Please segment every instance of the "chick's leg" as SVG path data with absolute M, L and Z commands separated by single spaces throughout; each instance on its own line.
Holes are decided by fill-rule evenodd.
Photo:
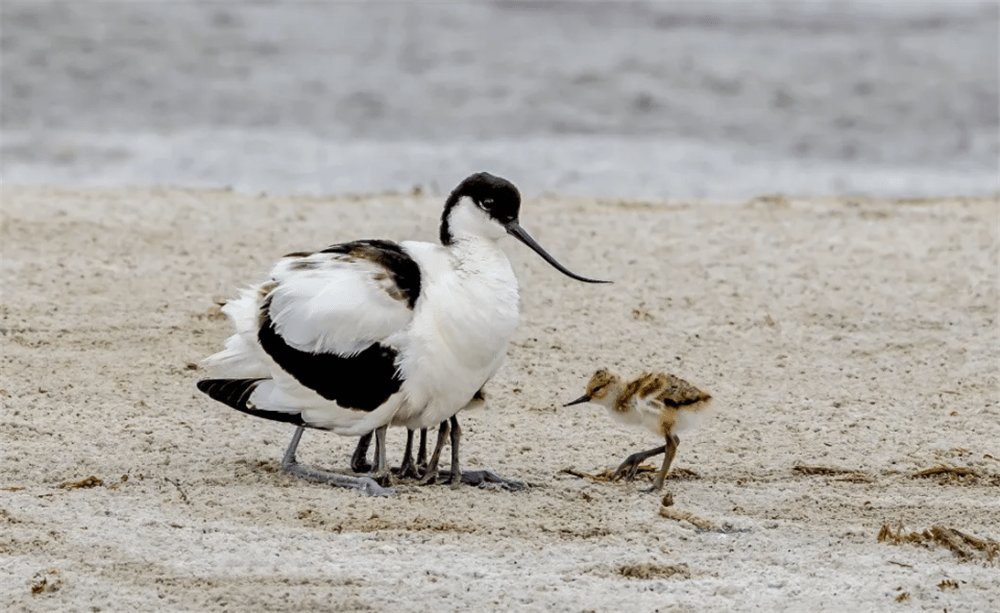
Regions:
M 437 479 L 439 475 L 438 465 L 441 452 L 446 439 L 448 436 L 450 428 L 448 420 L 441 422 L 439 427 L 437 443 L 428 463 L 423 478 L 418 482 L 422 485 L 433 484 Z
M 650 457 L 666 452 L 666 446 L 662 446 L 657 448 L 635 453 L 629 456 L 621 463 L 612 476 L 612 480 L 616 480 L 627 475 L 626 480 L 632 481 L 641 463 Z
M 673 433 L 666 436 L 665 455 L 661 469 L 654 481 L 653 485 L 650 491 L 657 491 L 662 489 L 665 477 L 675 456 L 677 448 L 679 444 L 679 437 Z
M 373 434 L 371 432 L 360 437 L 351 459 L 351 468 L 354 473 L 367 473 L 371 471 L 373 467 L 367 460 L 367 454 Z
M 398 474 L 399 478 L 415 478 L 419 476 L 417 466 L 413 460 L 413 448 L 414 430 L 407 430 L 407 441 L 404 453 L 404 457 L 399 469 Z

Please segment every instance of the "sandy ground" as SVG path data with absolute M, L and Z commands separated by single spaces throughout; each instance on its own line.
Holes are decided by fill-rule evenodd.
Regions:
M 372 498 L 283 476 L 277 465 L 292 428 L 242 415 L 197 393 L 198 360 L 217 349 L 230 330 L 214 304 L 263 274 L 277 255 L 359 237 L 434 239 L 441 202 L 436 198 L 392 194 L 329 199 L 253 197 L 221 191 L 4 187 L 2 191 L 2 457 L 0 471 L 0 607 L 5 611 L 357 610 L 430 611 L 504 610 L 561 611 L 1000 610 L 1000 557 L 985 539 L 1000 540 L 1000 447 L 997 200 L 922 201 L 767 199 L 732 203 L 599 201 L 550 197 L 528 201 L 521 222 L 573 271 L 616 280 L 610 287 L 568 281 L 514 241 L 507 248 L 521 282 L 523 317 L 506 365 L 489 387 L 489 408 L 463 415 L 465 466 L 489 467 L 533 485 L 521 493 L 440 486 L 399 488 L 392 498 Z M 598 473 L 657 440 L 613 424 L 598 406 L 558 407 L 581 393 L 587 375 L 601 365 L 632 375 L 646 368 L 667 370 L 713 390 L 718 400 L 712 417 L 683 439 L 667 488 L 676 502 L 662 514 L 661 497 L 639 491 L 649 482 L 610 483 L 564 472 Z M 311 431 L 303 440 L 301 459 L 326 466 L 345 468 L 354 440 Z M 877 539 L 885 525 L 941 536 L 895 544 Z M 390 431 L 390 455 L 398 462 L 404 433 Z M 942 527 L 976 537 L 983 550 L 966 540 Z M 925 477 L 916 474 L 942 465 L 950 469 Z

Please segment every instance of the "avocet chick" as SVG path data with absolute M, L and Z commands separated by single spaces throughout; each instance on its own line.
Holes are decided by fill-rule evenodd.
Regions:
M 690 424 L 693 413 L 707 409 L 713 400 L 708 393 L 673 375 L 661 373 L 645 373 L 626 383 L 617 375 L 602 369 L 594 373 L 587 385 L 585 395 L 563 406 L 590 402 L 604 406 L 615 420 L 628 424 L 640 426 L 665 438 L 665 445 L 630 455 L 617 469 L 612 478 L 616 479 L 628 473 L 627 480 L 633 479 L 640 464 L 648 458 L 663 453 L 665 457 L 661 469 L 653 483 L 652 490 L 660 490 L 680 442 L 675 430 L 683 430 Z

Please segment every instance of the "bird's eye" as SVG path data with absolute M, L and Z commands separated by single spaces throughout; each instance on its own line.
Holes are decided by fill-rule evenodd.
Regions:
M 481 207 L 485 209 L 492 205 L 494 201 L 490 198 L 486 198 L 488 199 L 484 199 L 481 203 Z

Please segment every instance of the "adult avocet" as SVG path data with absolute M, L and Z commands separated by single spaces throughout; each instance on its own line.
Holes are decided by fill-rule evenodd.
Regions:
M 581 282 L 601 282 L 576 275 L 554 260 L 519 224 L 520 194 L 512 182 L 481 172 L 463 180 L 448 197 L 440 220 L 440 244 L 409 241 L 360 240 L 331 246 L 321 251 L 288 254 L 277 262 L 269 280 L 247 289 L 222 309 L 237 329 L 223 350 L 204 361 L 214 378 L 199 381 L 198 388 L 214 399 L 246 413 L 298 425 L 281 464 L 286 471 L 298 476 L 356 489 L 372 494 L 387 492 L 374 481 L 389 477 L 383 436 L 389 424 L 416 430 L 442 424 L 475 399 L 486 382 L 498 371 L 518 321 L 518 283 L 508 260 L 497 242 L 507 233 L 528 246 L 559 271 Z M 354 477 L 310 469 L 294 460 L 303 427 L 331 430 L 343 436 L 360 436 L 375 430 L 377 445 L 376 471 L 369 477 Z M 453 479 L 459 474 L 457 437 L 452 436 Z
M 624 460 L 611 477 L 616 479 L 626 475 L 629 482 L 633 479 L 640 464 L 646 459 L 661 453 L 665 454 L 662 466 L 654 481 L 651 491 L 661 490 L 680 441 L 675 431 L 688 427 L 691 413 L 709 408 L 712 398 L 710 394 L 671 374 L 657 373 L 645 373 L 626 383 L 617 375 L 602 369 L 593 374 L 587 385 L 585 395 L 563 406 L 568 406 L 589 402 L 603 405 L 612 417 L 623 423 L 643 427 L 649 431 L 665 438 L 665 445 L 652 449 L 635 453 Z

